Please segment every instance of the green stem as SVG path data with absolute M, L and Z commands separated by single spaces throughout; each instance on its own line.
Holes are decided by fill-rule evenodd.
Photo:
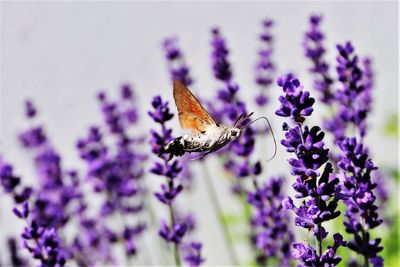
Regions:
M 362 226 L 361 230 L 362 234 L 362 238 L 365 240 L 367 240 L 366 233 L 363 223 L 364 222 L 361 222 Z M 368 258 L 365 254 L 364 256 L 364 267 L 369 267 L 369 263 Z
M 175 265 L 177 266 L 181 266 L 181 261 L 180 257 L 178 244 L 175 241 L 173 247 L 174 253 Z M 172 230 L 175 224 L 174 213 L 173 209 L 172 204 L 169 205 L 170 221 L 171 228 Z
M 322 255 L 322 228 L 321 223 L 318 223 L 318 239 L 317 237 L 318 241 L 319 255 L 320 258 Z
M 221 205 L 218 199 L 217 194 L 211 180 L 210 174 L 207 167 L 206 168 L 205 163 L 203 163 L 204 174 L 208 193 L 209 193 L 213 205 L 212 205 L 215 213 L 219 221 L 222 231 L 224 238 L 224 239 L 229 256 L 232 261 L 234 265 L 238 265 L 238 261 L 229 229 L 229 226 L 225 223 L 222 210 Z
M 146 220 L 149 220 L 150 227 L 152 228 L 156 228 L 158 227 L 158 223 L 156 214 L 154 210 L 154 206 L 149 193 L 150 192 L 146 190 L 143 195 L 143 197 L 145 208 L 146 214 L 147 212 Z M 162 262 L 166 262 L 169 256 L 168 256 L 165 243 L 157 243 L 161 246 L 158 247 L 159 254 L 162 259 Z M 142 183 L 143 188 L 150 188 L 148 184 L 143 180 Z M 148 247 L 146 244 L 146 251 L 148 251 Z M 147 255 L 152 255 L 149 253 L 147 253 Z
M 364 256 L 364 267 L 369 267 L 369 263 L 368 258 L 367 256 Z

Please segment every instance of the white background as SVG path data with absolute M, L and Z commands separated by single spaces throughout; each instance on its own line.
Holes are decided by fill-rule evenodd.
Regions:
M 99 111 L 94 97 L 97 90 L 102 89 L 115 93 L 122 82 L 130 82 L 135 86 L 140 102 L 143 132 L 153 126 L 146 114 L 151 98 L 158 93 L 172 102 L 171 85 L 160 45 L 163 38 L 172 35 L 180 36 L 180 44 L 185 54 L 195 81 L 192 90 L 203 97 L 211 97 L 218 86 L 212 76 L 209 59 L 210 49 L 210 28 L 215 25 L 220 26 L 231 51 L 230 59 L 234 70 L 234 80 L 241 85 L 241 96 L 250 102 L 256 91 L 253 69 L 257 56 L 256 51 L 259 46 L 257 35 L 261 29 L 261 20 L 266 17 L 272 18 L 276 23 L 273 31 L 276 39 L 274 57 L 280 75 L 290 70 L 296 72 L 303 83 L 317 96 L 311 88 L 311 77 L 308 73 L 309 61 L 305 59 L 301 45 L 303 34 L 308 27 L 308 17 L 312 12 L 325 15 L 322 27 L 327 37 L 326 42 L 332 73 L 334 73 L 335 43 L 352 40 L 358 54 L 372 56 L 376 72 L 376 88 L 374 92 L 374 110 L 369 120 L 371 129 L 366 140 L 377 163 L 392 166 L 398 162 L 397 141 L 382 136 L 382 129 L 389 115 L 398 111 L 398 4 L 394 2 L 295 2 L 199 2 L 195 3 L 175 2 L 87 2 L 83 3 L 71 2 L 1 2 L 1 149 L 7 160 L 16 165 L 17 172 L 30 182 L 34 181 L 29 155 L 23 152 L 16 141 L 16 133 L 25 126 L 22 102 L 28 97 L 33 99 L 40 111 L 40 121 L 44 123 L 53 143 L 63 156 L 63 164 L 67 167 L 83 167 L 73 146 L 77 138 L 84 135 L 88 126 L 99 121 Z M 196 180 L 198 187 L 187 198 L 188 207 L 196 213 L 200 227 L 197 237 L 204 243 L 204 253 L 209 264 L 230 264 L 222 240 L 201 175 Z M 20 229 L 13 229 L 14 220 L 6 197 L 2 197 L 0 204 L 0 236 Z M 225 208 L 235 210 L 236 204 L 229 194 L 228 182 L 215 175 L 214 183 Z M 281 92 L 274 85 L 271 104 L 267 110 L 279 139 L 282 135 L 280 130 L 281 120 L 272 114 L 278 106 L 277 96 Z M 278 157 L 268 167 L 271 174 L 286 173 L 288 166 L 285 160 L 286 152 L 279 146 Z M 316 122 L 325 109 L 317 107 L 313 117 Z M 160 180 L 149 175 L 149 181 L 155 189 Z M 246 251 L 239 247 L 241 258 L 246 259 Z M 156 256 L 152 263 L 160 262 Z

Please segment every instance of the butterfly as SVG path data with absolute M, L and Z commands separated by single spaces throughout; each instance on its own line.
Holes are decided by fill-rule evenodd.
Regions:
M 173 95 L 178 112 L 179 121 L 182 128 L 191 130 L 191 133 L 178 137 L 174 139 L 164 146 L 160 148 L 159 155 L 169 154 L 171 160 L 173 156 L 181 156 L 187 152 L 189 153 L 196 152 L 206 152 L 201 157 L 205 156 L 220 149 L 241 136 L 244 129 L 250 124 L 256 121 L 255 120 L 244 127 L 239 127 L 242 123 L 246 121 L 251 117 L 253 113 L 247 115 L 241 114 L 237 119 L 233 126 L 228 126 L 217 123 L 216 121 L 200 103 L 187 87 L 178 80 L 173 81 Z

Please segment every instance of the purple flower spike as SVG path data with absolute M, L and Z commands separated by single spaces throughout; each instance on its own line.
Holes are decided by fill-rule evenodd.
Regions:
M 173 114 L 170 111 L 168 107 L 168 102 L 163 103 L 161 97 L 157 96 L 153 98 L 152 103 L 151 103 L 154 109 L 154 111 L 149 111 L 148 113 L 153 120 L 158 123 L 165 123 L 165 122 L 170 120 L 173 118 Z
M 294 239 L 294 236 L 289 227 L 289 218 L 288 214 L 282 211 L 282 205 L 283 195 L 281 191 L 284 181 L 283 177 L 275 178 L 272 177 L 266 184 L 259 188 L 254 192 L 249 192 L 247 196 L 249 203 L 255 208 L 255 212 L 251 219 L 252 227 L 260 230 L 252 238 L 255 244 L 256 248 L 260 251 L 260 255 L 257 259 L 260 263 L 264 261 L 265 265 L 268 258 L 274 257 L 279 260 L 282 266 L 288 266 L 290 251 L 290 246 Z
M 317 252 L 314 247 L 313 247 L 305 242 L 292 244 L 294 249 L 292 253 L 293 258 L 294 258 L 305 264 L 300 266 L 336 266 L 341 260 L 341 256 L 336 256 L 336 252 L 339 246 L 346 246 L 346 242 L 343 241 L 343 237 L 339 234 L 336 234 L 333 236 L 334 240 L 334 246 L 328 246 L 327 250 L 318 258 Z
M 173 114 L 169 112 L 168 102 L 163 102 L 160 96 L 155 96 L 152 102 L 153 110 L 148 112 L 149 116 L 157 123 L 161 126 L 161 133 L 151 130 L 152 136 L 150 143 L 152 145 L 154 154 L 158 155 L 160 148 L 168 143 L 172 138 L 171 134 L 173 130 L 166 127 L 166 122 L 173 118 Z M 155 193 L 156 197 L 162 202 L 168 205 L 172 205 L 172 202 L 182 189 L 182 185 L 175 185 L 176 182 L 174 178 L 178 176 L 182 169 L 179 165 L 177 160 L 170 162 L 167 158 L 163 158 L 163 162 L 155 162 L 153 167 L 151 168 L 151 172 L 161 176 L 165 176 L 168 180 L 168 184 L 161 186 L 162 191 L 159 193 Z
M 59 237 L 55 228 L 44 228 L 38 227 L 35 221 L 31 222 L 30 226 L 24 228 L 24 233 L 21 235 L 24 240 L 24 247 L 32 254 L 33 258 L 40 260 L 42 266 L 64 266 L 66 262 L 70 256 L 67 250 L 63 245 Z
M 176 80 L 181 81 L 184 85 L 188 86 L 193 84 L 193 80 L 190 75 L 190 71 L 188 66 L 187 66 L 185 58 L 182 51 L 178 45 L 178 37 L 170 37 L 164 39 L 162 46 L 165 54 L 165 57 L 172 83 Z M 180 177 L 185 188 L 190 189 L 192 182 L 192 174 L 190 169 L 187 164 L 183 164 L 181 172 Z M 182 159 L 182 163 L 183 162 L 188 159 L 185 155 Z M 156 135 L 153 131 L 152 133 Z
M 214 28 L 212 31 L 212 46 L 211 59 L 215 78 L 224 83 L 223 85 L 217 92 L 217 101 L 212 102 L 210 109 L 215 118 L 219 121 L 228 124 L 233 124 L 241 114 L 248 114 L 246 104 L 238 98 L 239 85 L 232 81 L 233 76 L 232 75 L 230 64 L 228 57 L 229 54 L 226 42 L 218 28 Z M 232 151 L 239 156 L 238 160 L 229 159 L 230 164 L 225 164 L 226 169 L 241 178 L 249 176 L 250 172 L 249 166 L 251 165 L 248 158 L 250 156 L 254 149 L 256 130 L 249 126 L 243 133 L 241 138 L 234 141 L 230 146 Z
M 150 171 L 158 176 L 162 176 L 165 180 L 165 184 L 161 184 L 161 191 L 154 194 L 157 199 L 162 203 L 168 206 L 170 214 L 170 226 L 163 220 L 158 234 L 166 241 L 174 244 L 175 262 L 180 265 L 180 255 L 179 251 L 186 246 L 186 236 L 194 227 L 193 219 L 185 220 L 181 219 L 174 208 L 176 209 L 176 201 L 177 197 L 184 188 L 177 178 L 182 175 L 182 168 L 177 159 L 171 161 L 164 156 L 155 161 Z M 150 143 L 152 147 L 152 152 L 158 156 L 160 149 L 172 139 L 172 129 L 168 128 L 166 124 L 173 116 L 168 107 L 168 102 L 163 102 L 160 96 L 153 97 L 152 105 L 153 109 L 148 112 L 153 121 L 160 125 L 160 131 L 151 130 L 151 136 Z M 191 266 L 198 266 L 203 260 L 200 253 L 201 244 L 198 249 L 185 258 Z M 172 58 L 178 56 L 172 53 L 170 53 Z
M 24 132 L 19 135 L 19 139 L 22 145 L 27 148 L 31 148 L 38 147 L 45 143 L 47 138 L 46 137 L 43 131 L 42 127 L 34 127 Z
M 141 135 L 132 135 L 130 131 L 137 126 L 138 118 L 136 98 L 134 92 L 133 87 L 128 84 L 121 84 L 118 98 L 114 100 L 109 97 L 103 92 L 98 93 L 98 99 L 103 118 L 103 124 L 90 127 L 86 136 L 77 141 L 77 147 L 80 156 L 86 163 L 87 167 L 86 178 L 91 183 L 93 191 L 101 201 L 96 216 L 83 214 L 80 219 L 80 224 L 85 234 L 75 237 L 73 249 L 77 254 L 91 254 L 95 251 L 101 251 L 101 256 L 93 257 L 85 257 L 84 265 L 91 265 L 87 263 L 105 262 L 109 263 L 114 262 L 110 253 L 115 242 L 120 240 L 125 248 L 125 254 L 128 258 L 141 251 L 136 242 L 145 229 L 145 225 L 139 217 L 143 210 L 144 204 L 143 196 L 146 190 L 141 180 L 144 176 L 144 166 L 147 156 L 139 152 L 143 141 Z M 120 229 L 111 231 L 108 225 L 114 223 L 116 213 L 132 217 L 138 216 L 136 222 L 123 222 Z M 85 203 L 81 203 L 81 214 L 85 209 Z M 142 229 L 134 234 L 132 229 Z M 110 145 L 109 139 L 115 140 Z
M 341 86 L 338 88 L 336 100 L 338 107 L 337 106 L 338 111 L 332 119 L 324 122 L 326 129 L 334 134 L 335 142 L 342 140 L 347 135 L 347 131 L 350 125 L 354 125 L 360 137 L 366 136 L 366 120 L 368 112 L 370 112 L 371 108 L 373 80 L 373 74 L 371 68 L 371 59 L 364 59 L 362 67 L 358 56 L 355 54 L 355 50 L 351 43 L 348 42 L 342 45 L 338 44 L 337 49 L 338 53 L 336 70 Z
M 199 266 L 204 262 L 204 258 L 201 255 L 202 244 L 201 244 L 197 242 L 190 242 L 192 243 L 188 244 L 186 250 L 187 250 L 187 254 L 184 259 L 189 266 L 194 267 Z
M 293 249 L 292 256 L 306 266 L 333 266 L 341 261 L 341 257 L 335 255 L 338 247 L 346 244 L 335 240 L 343 240 L 339 233 L 334 235 L 335 243 L 324 252 L 322 245 L 328 234 L 322 224 L 327 221 L 333 220 L 340 215 L 340 211 L 336 211 L 339 201 L 347 197 L 341 193 L 341 187 L 339 184 L 339 179 L 332 176 L 333 168 L 331 163 L 329 162 L 328 151 L 325 147 L 324 138 L 324 133 L 319 127 L 315 126 L 310 128 L 301 124 L 305 121 L 305 116 L 311 115 L 314 99 L 310 97 L 309 93 L 304 90 L 299 80 L 291 74 L 278 78 L 278 86 L 282 87 L 284 95 L 279 98 L 281 102 L 281 108 L 275 113 L 278 115 L 291 118 L 291 123 L 297 124 L 292 128 L 286 121 L 282 127 L 285 132 L 285 139 L 281 141 L 281 144 L 286 147 L 287 152 L 291 153 L 295 156 L 287 160 L 293 169 L 291 173 L 296 179 L 293 187 L 296 192 L 296 198 L 302 199 L 301 205 L 297 206 L 294 202 L 292 198 L 288 197 L 283 200 L 282 205 L 284 209 L 291 210 L 296 214 L 295 221 L 295 225 L 304 228 L 313 233 L 318 243 L 318 247 L 314 247 L 305 242 L 293 244 Z M 324 165 L 324 169 L 322 173 L 318 170 Z
M 167 61 L 168 69 L 170 73 L 171 79 L 172 81 L 177 80 L 181 81 L 184 85 L 188 86 L 192 84 L 194 80 L 190 76 L 189 68 L 186 63 L 184 56 L 178 45 L 178 37 L 171 37 L 165 39 L 162 44 L 165 53 L 165 57 Z
M 345 215 L 348 220 L 344 222 L 347 232 L 353 235 L 354 239 L 348 242 L 348 247 L 353 250 L 362 255 L 374 266 L 381 266 L 383 259 L 377 254 L 384 249 L 380 244 L 381 238 L 371 239 L 368 231 L 382 224 L 382 219 L 380 219 L 377 211 L 378 209 L 375 203 L 376 199 L 373 190 L 377 185 L 371 181 L 371 173 L 377 169 L 377 168 L 369 158 L 367 150 L 362 143 L 359 143 L 356 138 L 346 138 L 338 144 L 342 152 L 342 156 L 338 164 L 343 180 L 343 191 L 347 198 L 345 201 L 347 208 Z
M 28 100 L 25 103 L 25 114 L 27 118 L 34 118 L 36 116 L 37 112 L 36 108 L 33 104 L 32 101 Z
M 14 214 L 28 225 L 24 229 L 21 235 L 23 242 L 23 247 L 27 249 L 31 254 L 32 258 L 36 259 L 40 262 L 40 266 L 64 266 L 67 260 L 71 257 L 61 239 L 59 238 L 57 229 L 53 225 L 60 227 L 66 222 L 60 218 L 65 218 L 63 207 L 54 207 L 58 204 L 54 201 L 45 200 L 45 198 L 31 197 L 32 189 L 22 186 L 18 177 L 13 174 L 12 166 L 6 163 L 0 157 L 0 180 L 2 185 L 6 192 L 13 195 L 15 204 L 19 204 L 23 202 L 19 207 L 13 207 Z M 11 239 L 9 244 L 12 258 L 12 262 L 24 261 L 17 256 L 15 242 Z M 27 201 L 35 200 L 32 210 Z M 42 190 L 44 195 L 50 191 Z M 58 208 L 57 212 L 52 211 L 54 208 Z M 44 212 L 48 213 L 45 216 Z M 24 194 L 23 198 L 20 196 Z
M 226 45 L 225 40 L 221 35 L 219 28 L 212 28 L 212 34 L 213 38 L 211 42 L 213 49 L 211 56 L 212 68 L 216 79 L 229 83 L 232 77 L 232 73 L 231 66 L 227 58 L 229 51 Z
M 332 88 L 333 80 L 329 74 L 329 67 L 328 63 L 324 60 L 325 49 L 323 45 L 324 38 L 324 34 L 320 31 L 320 24 L 322 20 L 322 16 L 312 15 L 309 21 L 310 29 L 305 33 L 304 38 L 303 45 L 305 52 L 305 56 L 311 60 L 312 64 L 310 71 L 314 74 L 315 78 L 314 83 L 314 88 L 321 93 L 320 94 L 319 98 L 323 103 L 330 104 L 334 101 L 334 96 L 332 92 Z
M 273 50 L 273 37 L 271 33 L 271 29 L 273 25 L 273 21 L 267 18 L 262 22 L 263 28 L 263 32 L 258 36 L 264 47 L 258 51 L 259 58 L 255 68 L 256 75 L 255 76 L 255 82 L 260 86 L 261 92 L 257 95 L 256 99 L 256 103 L 260 106 L 265 106 L 268 102 L 268 98 L 266 94 L 266 89 L 273 83 L 275 72 L 275 66 L 272 60 Z
M 277 82 L 278 86 L 283 88 L 283 91 L 287 94 L 284 96 L 280 96 L 279 101 L 281 102 L 281 106 L 275 113 L 279 116 L 286 117 L 290 117 L 296 121 L 300 123 L 304 121 L 304 117 L 312 114 L 313 110 L 314 98 L 310 97 L 310 93 L 304 90 L 298 79 L 292 74 L 287 74 L 287 76 L 279 77 Z

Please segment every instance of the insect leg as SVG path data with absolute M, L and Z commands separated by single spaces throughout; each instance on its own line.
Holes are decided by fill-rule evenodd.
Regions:
M 207 155 L 211 153 L 215 152 L 221 148 L 223 147 L 218 147 L 218 148 L 211 150 L 197 157 L 189 159 L 192 160 L 196 160 L 201 159 Z

